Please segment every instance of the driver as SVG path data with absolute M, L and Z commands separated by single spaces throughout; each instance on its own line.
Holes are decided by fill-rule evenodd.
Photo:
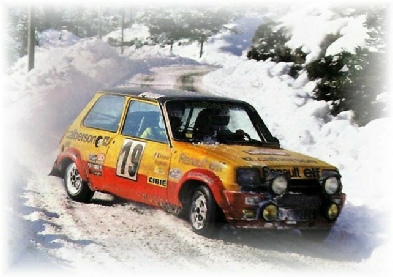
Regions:
M 194 134 L 194 138 L 202 139 L 208 137 L 229 136 L 233 134 L 228 128 L 228 125 L 230 121 L 230 113 L 228 108 L 212 109 L 214 108 L 206 108 L 199 113 L 196 121 L 195 122 Z

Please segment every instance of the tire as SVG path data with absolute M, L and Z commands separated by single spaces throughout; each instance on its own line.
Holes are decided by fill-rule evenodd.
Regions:
M 207 237 L 212 237 L 214 233 L 215 229 L 216 212 L 217 208 L 216 203 L 210 191 L 207 187 L 203 186 L 199 186 L 194 192 L 192 197 L 190 206 L 189 211 L 189 220 L 193 231 L 198 234 Z
M 83 202 L 86 203 L 90 201 L 94 195 L 94 191 L 91 190 L 87 184 L 87 182 L 83 181 L 74 161 L 67 166 L 65 173 L 64 180 L 65 187 L 68 195 L 72 200 L 79 202 Z

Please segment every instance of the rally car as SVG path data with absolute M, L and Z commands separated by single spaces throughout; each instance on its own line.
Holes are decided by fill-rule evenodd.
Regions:
M 95 191 L 106 192 L 126 199 L 151 205 L 186 216 L 194 232 L 206 236 L 212 236 L 218 221 L 240 228 L 287 229 L 309 230 L 320 229 L 328 232 L 335 222 L 343 208 L 346 196 L 342 191 L 341 177 L 336 167 L 317 159 L 281 148 L 278 139 L 272 135 L 255 109 L 244 101 L 213 95 L 180 91 L 119 88 L 111 90 L 101 91 L 96 94 L 66 131 L 60 143 L 59 153 L 50 174 L 63 178 L 68 196 L 75 201 L 86 202 L 91 200 Z

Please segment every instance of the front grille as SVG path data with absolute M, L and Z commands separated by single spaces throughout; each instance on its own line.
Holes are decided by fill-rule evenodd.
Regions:
M 288 190 L 289 192 L 305 194 L 306 195 L 321 195 L 322 191 L 321 186 L 318 180 L 316 179 L 291 179 L 289 182 L 288 186 Z
M 300 209 L 315 210 L 320 208 L 322 204 L 322 200 L 320 196 L 316 195 L 307 195 L 299 194 L 287 193 L 277 200 L 277 204 L 279 207 L 283 207 L 293 209 Z

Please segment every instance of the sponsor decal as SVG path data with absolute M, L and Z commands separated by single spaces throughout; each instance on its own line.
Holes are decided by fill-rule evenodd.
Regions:
M 105 159 L 105 155 L 103 154 L 89 154 L 88 160 L 93 163 L 102 164 L 103 164 Z
M 310 178 L 319 179 L 322 171 L 322 169 L 318 168 L 306 168 L 300 169 L 297 167 L 283 169 L 279 169 L 269 168 L 263 167 L 265 177 L 269 172 L 275 173 L 273 172 L 278 172 L 283 173 L 287 175 L 291 178 Z
M 89 170 L 89 174 L 92 174 L 98 176 L 102 176 L 102 165 L 90 162 L 87 163 Z
M 287 157 L 273 157 L 269 156 L 271 157 L 242 157 L 243 160 L 253 162 L 293 162 L 309 164 L 314 164 L 318 163 L 318 162 L 312 159 L 295 158 Z
M 182 177 L 182 171 L 180 169 L 174 168 L 176 169 L 171 169 L 169 173 L 169 177 L 173 179 L 180 179 L 181 175 Z
M 154 163 L 157 165 L 162 166 L 166 166 L 167 168 L 168 164 L 168 163 L 163 161 L 159 161 L 155 160 Z
M 166 173 L 166 167 L 158 166 L 157 165 L 154 169 L 154 173 L 162 175 Z
M 186 175 L 190 178 L 196 178 L 201 179 L 207 183 L 209 184 L 213 184 L 214 182 L 214 180 L 210 177 L 202 173 L 198 172 L 190 172 Z
M 183 153 L 182 153 L 179 158 L 179 162 L 186 165 L 189 165 L 200 168 L 204 168 L 209 169 L 216 172 L 221 172 L 223 168 L 223 166 L 221 163 L 209 161 L 208 159 L 199 159 L 190 157 Z
M 155 177 L 149 176 L 147 180 L 148 183 L 151 184 L 156 185 L 162 187 L 167 187 L 167 180 L 163 179 L 160 179 Z
M 169 156 L 161 154 L 162 153 L 157 152 L 154 154 L 154 158 L 158 159 L 169 160 L 170 158 Z
M 66 136 L 67 139 L 79 141 L 87 143 L 94 143 L 96 147 L 101 146 L 107 146 L 109 143 L 110 137 L 108 136 L 103 137 L 102 135 L 97 136 L 85 133 L 79 132 L 76 130 L 72 130 L 67 133 Z
M 243 151 L 251 155 L 273 155 L 284 156 L 288 156 L 288 154 L 280 150 L 274 149 L 254 149 L 252 150 L 247 150 Z

